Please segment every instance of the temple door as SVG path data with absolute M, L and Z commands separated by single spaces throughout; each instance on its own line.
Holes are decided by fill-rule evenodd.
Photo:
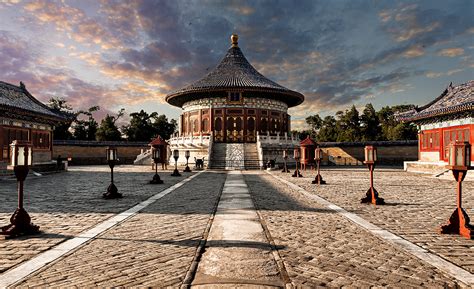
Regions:
M 255 142 L 256 140 L 256 121 L 255 117 L 251 116 L 247 118 L 247 129 L 246 138 L 247 142 Z
M 238 116 L 229 116 L 227 117 L 226 126 L 226 130 L 227 132 L 226 137 L 226 141 L 229 143 L 243 142 L 244 135 L 243 128 L 243 121 L 242 117 Z
M 214 141 L 217 142 L 223 142 L 224 140 L 224 127 L 222 117 L 216 117 L 214 121 Z

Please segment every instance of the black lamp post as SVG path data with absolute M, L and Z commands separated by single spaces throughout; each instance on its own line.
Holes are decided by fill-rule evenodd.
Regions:
M 300 155 L 300 150 L 299 148 L 295 148 L 294 151 L 294 157 L 296 164 L 296 168 L 292 176 L 293 177 L 303 177 L 300 172 L 299 169 L 299 161 L 301 156 Z
M 155 166 L 155 175 L 154 175 L 152 180 L 148 183 L 153 184 L 163 184 L 163 182 L 157 172 L 158 164 L 160 160 L 160 149 L 155 147 L 152 147 L 152 156 Z
M 23 207 L 23 199 L 24 195 L 23 190 L 23 184 L 29 172 L 29 167 L 32 163 L 32 149 L 29 142 L 15 140 L 11 145 L 11 150 L 12 154 L 11 159 L 11 164 L 18 182 L 18 207 L 13 214 L 10 219 L 11 224 L 3 227 L 1 227 L 1 234 L 11 238 L 18 236 L 35 234 L 39 233 L 39 226 L 32 224 L 30 216 Z
M 286 149 L 284 151 L 283 149 L 283 154 L 284 166 L 282 172 L 288 173 L 290 172 L 287 166 L 288 153 Z
M 185 151 L 186 164 L 186 168 L 185 166 L 184 172 L 191 172 L 191 169 L 189 168 L 188 163 L 190 155 L 190 151 L 188 150 Z
M 114 183 L 113 173 L 113 169 L 118 160 L 117 151 L 118 150 L 114 147 L 109 147 L 106 149 L 107 159 L 108 163 L 111 170 L 111 182 L 107 189 L 107 192 L 103 194 L 103 198 L 108 199 L 122 198 L 122 194 L 118 193 L 118 190 Z
M 181 176 L 181 175 L 178 170 L 177 167 L 177 163 L 179 156 L 179 150 L 175 149 L 174 151 L 173 149 L 173 157 L 175 161 L 175 168 L 172 174 L 170 175 L 173 176 Z
M 443 234 L 458 234 L 469 239 L 474 239 L 474 226 L 470 224 L 470 218 L 462 207 L 462 182 L 471 166 L 471 145 L 467 142 L 453 142 L 448 145 L 448 164 L 447 168 L 452 170 L 454 178 L 457 182 L 457 207 L 454 211 L 449 219 L 448 224 L 441 226 L 440 231 Z
M 377 160 L 377 151 L 376 147 L 372 146 L 365 146 L 364 151 L 365 159 L 364 163 L 368 166 L 370 173 L 370 187 L 366 193 L 366 197 L 365 197 L 361 199 L 361 203 L 371 203 L 375 205 L 381 205 L 385 204 L 384 200 L 383 198 L 379 198 L 379 195 L 373 184 L 373 173 L 375 165 L 375 163 Z
M 320 174 L 320 163 L 322 159 L 323 155 L 322 151 L 318 146 L 315 150 L 315 156 L 314 160 L 316 161 L 317 167 L 317 174 L 315 178 L 312 182 L 312 184 L 326 184 L 326 180 L 325 182 Z

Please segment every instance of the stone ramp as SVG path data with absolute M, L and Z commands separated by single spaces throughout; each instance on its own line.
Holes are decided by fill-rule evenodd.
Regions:
M 209 235 L 206 244 L 206 249 L 202 256 L 192 285 L 218 286 L 225 284 L 230 287 L 240 283 L 241 288 L 247 286 L 270 286 L 266 288 L 284 287 L 278 267 L 273 257 L 272 250 L 264 232 L 247 186 L 240 171 L 233 171 L 228 174 Z

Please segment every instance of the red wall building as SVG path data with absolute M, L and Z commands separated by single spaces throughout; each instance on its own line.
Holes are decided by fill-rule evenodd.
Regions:
M 472 144 L 474 143 L 474 79 L 468 82 L 457 86 L 450 84 L 442 94 L 427 105 L 399 114 L 398 119 L 405 122 L 412 122 L 418 125 L 419 131 L 418 139 L 419 141 L 419 162 L 443 163 L 447 161 L 446 150 L 447 145 L 453 141 L 467 141 Z

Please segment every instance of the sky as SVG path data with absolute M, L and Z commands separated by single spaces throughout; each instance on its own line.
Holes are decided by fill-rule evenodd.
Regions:
M 369 101 L 377 109 L 387 105 L 407 104 L 424 105 L 439 95 L 450 83 L 459 84 L 474 79 L 474 0 L 387 1 L 363 0 L 228 1 L 194 0 L 176 1 L 115 1 L 111 0 L 47 1 L 0 0 L 0 80 L 18 85 L 21 80 L 34 96 L 45 103 L 52 97 L 64 97 L 74 109 L 83 109 L 97 105 L 102 108 L 96 117 L 100 119 L 107 113 L 113 114 L 123 107 L 129 113 L 141 110 L 165 114 L 170 118 L 177 118 L 181 110 L 164 102 L 165 95 L 204 77 L 222 59 L 230 45 L 230 34 L 239 34 L 239 46 L 252 65 L 269 79 L 305 95 L 305 103 L 288 111 L 292 116 L 292 128 L 303 128 L 305 117 L 312 114 L 329 115 L 354 105 L 361 110 Z

